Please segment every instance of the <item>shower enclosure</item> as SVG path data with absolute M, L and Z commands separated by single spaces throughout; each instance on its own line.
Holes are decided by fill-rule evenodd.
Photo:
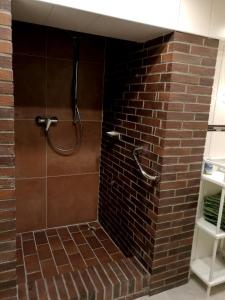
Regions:
M 131 279 L 126 272 L 129 281 L 140 277 L 137 272 L 140 267 L 131 255 L 127 255 L 120 250 L 119 245 L 114 243 L 101 226 L 97 219 L 101 139 L 103 90 L 106 46 L 106 38 L 81 34 L 75 40 L 71 32 L 25 23 L 13 22 L 13 55 L 15 103 L 16 172 L 17 226 L 17 278 L 19 285 L 18 292 L 19 298 L 23 298 L 26 293 L 26 283 L 28 288 L 28 297 L 35 297 L 35 283 L 40 294 L 39 282 L 53 277 L 60 292 L 60 284 L 57 277 L 72 272 L 77 272 L 78 276 L 85 276 L 86 272 L 96 281 L 104 265 L 112 264 L 112 269 L 124 264 L 130 264 Z M 141 286 L 130 288 L 126 291 L 117 291 L 113 289 L 108 299 L 117 297 L 146 292 L 148 271 L 139 269 L 146 282 L 141 280 Z M 84 291 L 79 291 L 81 297 L 85 297 Z M 36 48 L 31 48 L 34 43 Z
M 2 190 L 0 194 L 1 241 L 0 256 L 0 299 L 15 299 L 17 291 L 20 299 L 133 299 L 145 294 L 153 294 L 185 283 L 188 279 L 190 258 L 201 167 L 218 43 L 216 40 L 179 32 L 173 32 L 143 43 L 132 42 L 14 21 L 12 28 L 12 39 L 13 51 L 9 48 L 0 48 L 2 74 L 0 102 L 1 146 L 1 178 Z M 10 30 L 6 38 L 0 31 L 1 39 L 8 40 L 6 44 L 11 45 Z M 13 146 L 13 125 L 15 129 L 15 162 Z M 10 28 L 11 20 L 3 26 Z M 6 7 L 7 15 L 11 10 Z M 15 103 L 11 102 L 14 94 Z

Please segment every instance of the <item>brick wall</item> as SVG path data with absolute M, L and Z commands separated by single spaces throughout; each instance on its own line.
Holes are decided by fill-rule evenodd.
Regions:
M 12 60 L 11 26 L 11 1 L 7 0 L 1 0 L 0 3 L 0 299 L 8 298 L 13 299 L 16 294 L 16 257 L 15 252 L 16 248 L 15 241 L 15 229 L 16 225 L 15 220 L 14 178 L 14 132 L 13 87 Z
M 151 294 L 186 283 L 188 277 L 190 256 L 199 186 L 201 165 L 204 147 L 217 51 L 218 41 L 201 37 L 177 32 L 168 35 L 143 44 L 137 44 L 119 41 L 109 41 L 107 46 L 105 94 L 100 187 L 99 220 L 127 255 L 135 255 L 148 269 L 151 273 Z M 132 157 L 131 151 L 135 146 L 143 146 L 145 150 L 140 155 L 141 163 L 147 172 L 160 175 L 160 183 L 153 187 L 140 175 Z M 105 133 L 110 130 L 118 130 L 122 135 L 122 141 L 113 142 Z

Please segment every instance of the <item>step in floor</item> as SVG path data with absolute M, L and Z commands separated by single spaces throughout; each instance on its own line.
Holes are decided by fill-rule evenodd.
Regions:
M 110 238 L 98 222 L 92 222 L 85 224 L 68 226 L 38 231 L 24 233 L 17 235 L 17 264 L 18 298 L 21 299 L 82 299 L 102 299 L 106 300 L 117 299 L 134 299 L 139 296 L 144 295 L 148 292 L 149 280 L 149 274 L 135 258 L 127 258 L 120 250 Z

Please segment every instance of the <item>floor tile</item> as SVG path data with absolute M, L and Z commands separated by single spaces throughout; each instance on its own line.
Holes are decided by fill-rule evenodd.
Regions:
M 54 262 L 53 259 L 49 259 L 41 262 L 41 266 L 43 274 L 44 277 L 48 277 L 53 276 L 56 274 L 57 274 L 57 270 Z
M 52 258 L 52 256 L 50 248 L 48 244 L 41 244 L 43 245 L 38 245 L 37 247 L 39 258 L 40 260 L 44 260 Z
M 37 279 L 43 278 L 49 278 L 61 273 L 65 274 L 71 271 L 79 270 L 81 271 L 88 267 L 107 263 L 113 260 L 117 261 L 126 257 L 123 254 L 112 241 L 97 221 L 91 223 L 72 225 L 31 232 L 23 233 L 17 235 L 17 275 L 20 283 L 25 281 L 32 282 Z
M 57 266 L 64 265 L 68 264 L 69 262 L 65 252 L 63 249 L 59 249 L 61 250 L 57 250 L 53 251 L 53 255 L 56 262 Z
M 29 241 L 24 241 L 23 244 L 23 251 L 25 256 L 28 255 L 32 254 L 36 252 L 35 244 L 33 240 L 27 240 Z
M 33 273 L 40 270 L 40 267 L 38 257 L 36 254 L 31 254 L 33 255 L 25 256 L 25 265 L 27 273 Z
M 164 292 L 156 295 L 151 296 L 145 296 L 143 297 L 135 299 L 137 300 L 177 300 L 203 300 L 207 299 L 206 288 L 201 281 L 199 281 L 194 275 L 187 284 L 181 286 Z M 223 283 L 223 285 L 213 288 L 211 292 L 211 296 L 208 299 L 213 300 L 224 300 L 225 298 L 225 286 Z

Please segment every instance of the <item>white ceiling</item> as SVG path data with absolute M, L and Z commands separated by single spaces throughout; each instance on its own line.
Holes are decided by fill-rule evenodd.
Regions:
M 225 0 L 12 0 L 13 14 L 13 18 L 17 20 L 46 25 L 50 26 L 96 34 L 135 41 L 142 42 L 174 30 L 182 31 L 214 38 L 225 40 Z
M 99 35 L 133 41 L 140 42 L 149 40 L 167 33 L 171 30 L 137 22 L 127 20 L 99 14 L 69 7 L 44 2 L 46 1 L 30 0 L 13 0 L 12 5 L 13 20 L 22 21 L 65 29 Z

